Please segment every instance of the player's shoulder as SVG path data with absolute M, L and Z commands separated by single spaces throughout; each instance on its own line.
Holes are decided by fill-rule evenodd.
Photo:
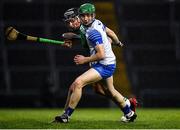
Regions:
M 92 26 L 92 27 L 100 32 L 104 31 L 105 30 L 105 26 L 104 25 L 100 20 L 96 19 L 95 20 Z
M 100 20 L 96 19 L 95 18 L 94 25 L 95 26 L 102 26 L 103 24 Z

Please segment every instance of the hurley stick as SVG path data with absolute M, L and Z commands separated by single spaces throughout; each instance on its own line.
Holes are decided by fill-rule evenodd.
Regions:
M 6 37 L 7 39 L 12 41 L 19 40 L 25 40 L 30 41 L 43 43 L 56 44 L 64 44 L 64 41 L 55 40 L 51 39 L 44 38 L 32 36 L 24 34 L 18 31 L 14 28 L 12 27 L 8 27 L 5 32 Z

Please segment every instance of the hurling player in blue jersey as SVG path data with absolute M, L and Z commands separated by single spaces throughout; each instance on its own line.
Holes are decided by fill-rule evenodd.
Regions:
M 128 99 L 125 101 L 123 96 L 114 88 L 113 83 L 113 74 L 116 67 L 116 63 L 115 56 L 113 52 L 110 44 L 105 30 L 106 28 L 102 23 L 101 21 L 95 19 L 95 9 L 94 5 L 87 3 L 82 5 L 81 6 L 79 10 L 81 21 L 83 25 L 80 29 L 81 31 L 85 35 L 90 52 L 90 56 L 86 57 L 82 55 L 76 55 L 74 58 L 74 62 L 78 65 L 88 63 L 90 63 L 91 67 L 91 68 L 81 75 L 75 79 L 75 81 L 71 84 L 70 88 L 72 91 L 72 93 L 70 97 L 68 106 L 64 113 L 60 116 L 58 116 L 54 119 L 57 121 L 67 123 L 65 122 L 69 122 L 69 119 L 71 115 L 76 107 L 81 97 L 82 93 L 82 88 L 88 84 L 94 83 L 103 80 L 103 85 L 107 88 L 109 93 L 111 96 L 116 102 L 123 112 L 124 114 L 123 118 L 121 118 L 121 121 L 126 122 L 133 122 L 137 115 L 136 116 L 135 112 L 130 109 L 130 103 Z
M 80 28 L 81 24 L 80 20 L 78 16 L 78 9 L 76 8 L 71 8 L 66 11 L 65 11 L 63 20 L 65 23 L 70 32 L 65 33 L 62 35 L 65 39 L 64 40 L 65 44 L 66 42 L 65 46 L 71 47 L 73 42 L 72 42 L 71 38 L 75 36 L 80 39 L 80 42 L 83 47 L 88 51 L 88 47 L 87 42 L 85 36 L 81 30 Z M 92 86 L 93 88 L 96 93 L 111 99 L 113 98 L 111 96 L 105 87 L 103 86 L 103 82 L 102 80 L 100 81 L 92 84 Z M 112 45 L 114 45 L 122 47 L 123 45 L 118 38 L 116 34 L 112 30 L 107 27 L 105 28 L 107 36 L 109 37 L 110 43 L 112 43 Z M 130 98 L 131 108 L 134 112 L 135 111 L 137 104 L 137 100 L 134 98 Z M 67 109 L 69 102 L 69 101 L 72 91 L 73 90 L 69 89 L 67 98 L 66 103 L 64 109 L 65 110 Z M 114 99 L 113 101 L 116 103 L 116 102 Z M 69 37 L 64 37 L 64 36 L 68 36 Z M 126 100 L 125 98 L 124 100 Z

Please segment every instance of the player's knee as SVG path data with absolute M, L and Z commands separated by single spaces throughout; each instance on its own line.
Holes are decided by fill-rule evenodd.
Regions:
M 94 87 L 93 89 L 96 94 L 101 94 L 101 92 L 98 88 Z
M 81 89 L 83 87 L 83 83 L 81 79 L 76 79 L 73 84 L 74 85 L 74 89 Z
M 99 89 L 97 85 L 96 84 L 92 84 L 93 89 L 95 93 L 99 93 Z
M 92 86 L 95 93 L 100 94 L 102 93 L 102 90 L 100 86 L 98 85 L 100 84 L 94 83 L 93 82 Z
M 74 88 L 73 84 L 72 84 L 69 89 L 69 91 L 71 94 L 74 90 Z

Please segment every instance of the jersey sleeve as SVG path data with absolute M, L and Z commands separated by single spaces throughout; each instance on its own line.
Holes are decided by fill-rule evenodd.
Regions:
M 99 31 L 98 33 L 98 31 L 94 29 L 94 30 L 89 31 L 88 34 L 88 40 L 90 41 L 91 45 L 95 47 L 95 46 L 99 44 L 103 44 L 102 35 L 101 35 Z
M 107 29 L 106 28 L 106 25 L 103 24 L 103 30 Z

